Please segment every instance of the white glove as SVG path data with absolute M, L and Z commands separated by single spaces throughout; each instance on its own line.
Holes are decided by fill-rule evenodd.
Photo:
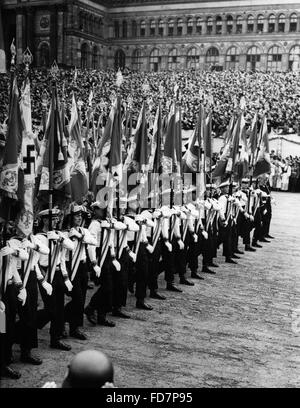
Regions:
M 57 388 L 57 386 L 55 382 L 47 382 L 40 388 Z
M 153 246 L 149 244 L 146 246 L 146 248 L 150 254 L 152 254 L 154 250 Z
M 68 279 L 65 280 L 65 285 L 69 292 L 71 292 L 73 287 L 73 286 L 70 280 Z
M 121 270 L 121 266 L 119 262 L 115 259 L 112 261 L 112 263 L 117 271 L 119 272 Z
M 42 286 L 45 290 L 48 296 L 51 296 L 53 289 L 51 284 L 44 280 L 42 283 Z
M 193 239 L 196 244 L 198 241 L 198 235 L 197 234 L 193 234 Z
M 111 224 L 106 220 L 102 220 L 104 221 L 101 221 L 101 228 L 111 228 Z
M 203 236 L 207 241 L 208 237 L 208 233 L 207 232 L 203 230 L 203 231 L 201 232 Z
M 246 212 L 245 211 L 244 215 L 246 219 L 249 219 L 250 217 L 250 215 Z
M 25 288 L 22 288 L 19 293 L 17 297 L 19 301 L 23 302 L 22 303 L 22 306 L 24 306 L 26 301 L 27 296 L 27 292 Z
M 24 247 L 27 248 L 33 249 L 35 248 L 35 244 L 28 240 L 29 239 L 24 239 L 22 242 Z
M 172 252 L 172 247 L 171 243 L 167 241 L 166 243 L 165 241 L 165 244 L 169 252 Z
M 253 215 L 250 215 L 250 221 L 253 222 L 254 222 L 254 218 Z
M 8 246 L 3 247 L 0 251 L 1 255 L 4 256 L 10 255 L 15 253 L 15 250 Z
M 54 232 L 56 231 L 48 231 L 47 234 L 47 238 L 50 240 L 57 240 L 61 237 L 59 235 Z
M 76 238 L 80 239 L 84 236 L 82 234 L 78 232 L 75 228 L 71 228 L 70 233 L 69 231 L 69 236 L 70 238 L 74 237 L 78 237 Z
M 0 303 L 0 312 L 5 312 L 5 305 L 1 300 Z
M 136 261 L 137 256 L 136 255 L 133 251 L 129 251 L 128 254 L 132 261 L 133 262 L 135 263 Z
M 226 221 L 223 221 L 223 227 L 226 228 L 228 224 Z
M 179 249 L 182 250 L 184 249 L 184 244 L 182 240 L 181 239 L 178 241 Z
M 97 278 L 99 278 L 101 274 L 101 268 L 97 265 L 96 264 L 93 268 Z

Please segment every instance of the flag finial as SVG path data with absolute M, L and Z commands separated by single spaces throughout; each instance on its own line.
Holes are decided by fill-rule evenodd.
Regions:
M 30 47 L 27 47 L 23 54 L 23 62 L 25 66 L 25 72 L 27 73 L 29 72 L 29 68 L 32 63 L 33 59 L 33 56 L 29 48 Z

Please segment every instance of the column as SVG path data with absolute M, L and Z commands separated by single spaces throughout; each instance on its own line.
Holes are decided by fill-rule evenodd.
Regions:
M 146 27 L 145 30 L 145 37 L 150 37 L 150 20 L 145 20 Z
M 196 35 L 196 19 L 197 18 L 193 17 L 193 26 L 192 35 Z
M 246 34 L 247 32 L 247 21 L 245 17 L 244 17 L 242 21 L 242 34 Z
M 173 36 L 177 36 L 177 18 L 174 18 L 174 25 L 173 32 Z
M 275 25 L 274 32 L 277 33 L 278 33 L 278 27 L 279 21 L 278 23 L 279 16 L 276 16 L 275 19 Z
M 168 23 L 166 20 L 164 23 L 164 32 L 163 37 L 166 37 L 168 34 Z
M 28 46 L 33 55 L 34 53 L 34 45 L 33 41 L 34 29 L 33 30 L 34 24 L 34 9 L 30 8 L 27 8 L 26 13 L 27 11 L 26 20 L 26 41 L 25 48 Z
M 182 35 L 182 36 L 186 36 L 187 34 L 187 18 L 184 18 L 183 20 Z
M 16 63 L 21 65 L 22 61 L 22 55 L 25 50 L 24 48 L 25 42 L 25 28 L 24 13 L 23 9 L 19 8 L 16 11 L 16 43 L 15 41 L 16 47 Z
M 64 12 L 62 8 L 59 8 L 57 14 L 57 63 L 59 64 L 63 64 L 64 62 L 64 51 L 63 53 L 64 45 Z
M 233 17 L 232 33 L 232 34 L 236 34 L 237 25 L 236 16 Z
M 240 70 L 245 70 L 246 68 L 246 54 L 240 54 L 239 59 L 239 66 Z
M 207 33 L 207 25 L 206 20 L 207 19 L 203 18 L 202 27 L 202 35 L 206 35 Z
M 282 56 L 282 70 L 284 71 L 288 71 L 289 67 L 289 54 L 287 53 L 283 53 Z
M 254 33 L 257 33 L 257 16 L 255 16 L 254 19 L 254 25 L 253 29 Z
M 265 14 L 264 18 L 263 33 L 267 33 L 268 31 L 268 19 L 266 15 Z
M 131 38 L 132 36 L 132 22 L 133 21 L 129 20 L 127 22 L 127 38 Z
M 222 20 L 222 35 L 226 35 L 226 21 L 225 16 Z
M 156 19 L 155 22 L 155 37 L 159 36 L 158 35 L 159 29 L 159 19 Z M 149 66 L 149 62 L 148 60 L 148 64 Z M 148 66 L 147 70 L 149 68 Z
M 300 30 L 300 14 L 297 18 L 297 32 L 299 32 Z
M 289 19 L 286 15 L 285 22 L 285 27 L 284 32 L 287 33 L 289 32 Z
M 216 20 L 214 16 L 213 18 L 212 33 L 212 35 L 216 35 Z
M 57 41 L 58 37 L 57 28 L 57 11 L 56 7 L 51 7 L 50 12 L 50 65 L 52 64 L 54 60 L 57 60 Z

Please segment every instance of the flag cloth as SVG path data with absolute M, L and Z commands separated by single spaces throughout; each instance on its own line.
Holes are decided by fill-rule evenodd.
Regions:
M 172 174 L 175 162 L 175 142 L 176 138 L 175 121 L 176 120 L 175 115 L 175 104 L 173 101 L 170 108 L 166 128 L 166 133 L 164 145 L 164 149 L 161 160 L 162 172 L 168 174 Z
M 246 132 L 246 126 L 245 119 L 243 114 L 242 113 L 240 119 L 239 132 L 238 153 L 234 169 L 234 173 L 236 180 L 240 180 L 248 174 L 249 170 L 249 158 L 247 141 Z
M 158 174 L 160 171 L 161 156 L 162 130 L 162 125 L 161 108 L 160 103 L 157 109 L 155 118 L 153 126 L 153 132 L 150 145 L 151 146 L 150 150 L 149 163 L 149 171 L 153 172 Z
M 22 165 L 24 177 L 24 189 L 23 191 L 24 195 L 22 200 L 23 206 L 20 213 L 18 214 L 17 221 L 18 228 L 28 237 L 33 231 L 33 224 L 34 218 L 33 213 L 34 193 L 36 169 L 36 152 L 35 137 L 32 131 L 31 101 L 30 86 L 30 82 L 27 77 L 23 84 L 20 105 L 21 117 L 23 126 L 22 141 Z
M 2 19 L 1 4 L 0 6 L 0 73 L 6 73 L 6 57 L 4 43 L 3 24 Z
M 135 148 L 133 156 L 133 161 L 136 171 L 145 174 L 148 170 L 148 134 L 146 118 L 146 106 L 144 102 L 141 109 L 141 114 L 139 117 L 140 120 L 138 122 L 134 138 Z
M 175 119 L 175 169 L 174 169 L 178 175 L 182 175 L 182 139 L 181 118 L 181 108 L 179 107 L 176 112 Z
M 223 150 L 219 160 L 218 161 L 212 175 L 213 178 L 222 177 L 226 174 L 226 170 L 231 153 L 232 149 L 233 127 L 234 122 L 234 118 L 231 118 L 230 122 L 227 129 Z
M 183 172 L 187 173 L 192 172 L 196 173 L 198 169 L 198 164 L 199 148 L 198 143 L 198 141 L 196 146 L 198 128 L 198 123 L 197 123 L 195 128 L 189 139 L 188 147 L 183 157 Z
M 258 122 L 257 113 L 255 113 L 254 117 L 253 117 L 251 125 L 249 141 L 249 145 L 251 156 L 251 165 L 253 165 L 254 160 L 257 149 L 257 132 Z
M 81 133 L 81 121 L 78 112 L 78 110 L 74 94 L 73 93 L 72 102 L 71 113 L 71 117 L 69 125 L 69 144 L 68 148 L 69 158 L 69 169 L 71 180 L 71 186 L 72 200 L 78 202 L 82 201 L 83 197 L 87 194 L 88 190 L 88 181 L 85 162 L 84 159 L 84 146 Z
M 43 199 L 48 202 L 50 192 L 53 192 L 54 201 L 56 198 L 56 203 L 71 199 L 71 190 L 70 175 L 67 154 L 67 143 L 64 134 L 60 114 L 59 104 L 56 87 L 52 91 L 52 100 L 50 108 L 50 113 L 45 136 L 45 148 L 42 160 L 42 165 L 39 185 L 38 186 L 38 198 Z
M 118 96 L 117 101 L 115 115 L 112 127 L 111 140 L 111 144 L 109 160 L 109 168 L 112 175 L 115 180 L 119 182 L 122 180 L 122 131 L 121 108 L 121 98 Z
M 266 173 L 270 173 L 271 167 L 270 163 L 269 142 L 266 116 L 264 116 L 261 127 L 260 134 L 260 143 L 257 149 L 258 151 L 257 158 L 254 165 L 253 177 L 257 177 L 262 174 Z
M 212 113 L 210 112 L 207 117 L 206 119 L 204 135 L 204 147 L 205 153 L 206 167 L 206 171 L 211 172 L 212 160 Z

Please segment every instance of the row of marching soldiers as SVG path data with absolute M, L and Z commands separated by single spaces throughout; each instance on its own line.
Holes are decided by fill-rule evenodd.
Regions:
M 272 213 L 271 200 L 267 176 L 263 175 L 256 180 L 243 179 L 240 185 L 226 181 L 218 186 L 208 185 L 204 201 L 197 198 L 194 190 L 192 194 L 192 201 L 180 206 L 165 206 L 143 210 L 138 208 L 136 200 L 127 199 L 127 208 L 122 211 L 118 219 L 111 217 L 99 201 L 91 203 L 89 207 L 73 204 L 63 222 L 63 228 L 58 229 L 61 212 L 58 208 L 52 210 L 52 229 L 49 225 L 49 210 L 43 210 L 38 215 L 39 225 L 34 234 L 25 239 L 12 224 L 8 226 L 10 236 L 0 251 L 1 291 L 1 310 L 5 309 L 5 321 L 0 324 L 5 327 L 1 335 L 1 376 L 18 379 L 21 374 L 10 366 L 13 361 L 12 347 L 15 343 L 20 345 L 22 363 L 38 365 L 43 361 L 31 353 L 38 345 L 38 330 L 50 323 L 50 348 L 69 351 L 72 347 L 64 341 L 69 336 L 83 341 L 88 339 L 83 330 L 84 314 L 90 324 L 114 327 L 116 322 L 109 320 L 109 313 L 118 318 L 131 318 L 125 309 L 128 290 L 136 295 L 136 308 L 147 310 L 154 309 L 146 300 L 149 291 L 150 298 L 161 300 L 167 299 L 158 290 L 158 277 L 163 271 L 167 291 L 182 293 L 181 285 L 192 286 L 196 283 L 189 279 L 204 279 L 205 274 L 215 274 L 217 251 L 222 244 L 225 262 L 235 264 L 244 251 L 254 251 L 270 238 L 269 231 Z M 95 282 L 95 291 L 86 305 L 86 297 L 89 279 Z M 43 302 L 38 302 L 38 289 L 41 296 Z M 38 309 L 39 303 L 43 303 L 43 307 Z M 243 241 L 243 251 L 239 245 Z M 69 323 L 69 332 L 65 331 Z

